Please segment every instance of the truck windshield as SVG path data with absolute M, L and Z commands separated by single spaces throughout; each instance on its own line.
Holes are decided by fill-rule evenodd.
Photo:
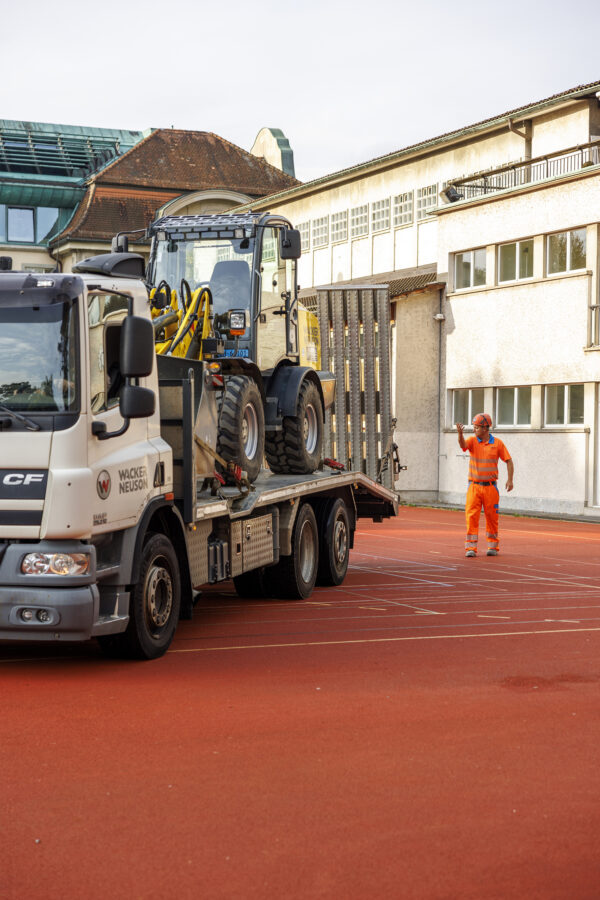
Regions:
M 0 404 L 11 410 L 30 413 L 37 412 L 62 412 L 75 411 L 78 407 L 77 374 L 77 305 L 70 301 L 30 307 L 26 306 L 0 306 Z
M 193 291 L 201 285 L 208 285 L 212 291 L 214 313 L 220 314 L 232 309 L 250 309 L 251 299 L 251 273 L 255 238 L 231 239 L 206 238 L 199 240 L 176 240 L 169 238 L 156 240 L 154 259 L 151 264 L 150 281 L 156 287 L 163 280 L 179 292 L 182 278 L 186 280 Z

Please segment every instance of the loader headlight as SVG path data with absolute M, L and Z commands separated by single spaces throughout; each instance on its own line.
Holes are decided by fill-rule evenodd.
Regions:
M 82 575 L 88 572 L 90 563 L 90 555 L 83 553 L 29 553 L 23 559 L 21 565 L 21 572 L 27 575 Z
M 229 315 L 229 329 L 232 334 L 242 335 L 246 329 L 246 318 L 245 311 L 232 311 Z

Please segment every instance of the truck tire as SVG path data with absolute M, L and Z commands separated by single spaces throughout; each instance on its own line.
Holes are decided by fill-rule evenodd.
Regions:
M 233 583 L 237 594 L 240 598 L 253 599 L 266 596 L 265 592 L 264 573 L 264 567 L 262 567 L 233 577 Z
M 303 503 L 297 514 L 292 537 L 292 555 L 282 557 L 276 565 L 265 568 L 263 576 L 265 589 L 265 596 L 286 599 L 306 599 L 312 592 L 317 578 L 319 554 L 319 539 L 316 519 L 312 506 L 308 503 Z
M 265 452 L 270 469 L 276 473 L 310 474 L 318 468 L 321 457 L 323 437 L 323 409 L 319 392 L 314 382 L 307 379 L 301 385 L 298 401 L 296 415 L 283 418 L 283 431 L 268 433 L 265 443 Z
M 317 584 L 321 586 L 336 586 L 342 584 L 345 578 L 348 568 L 351 540 L 351 535 L 348 512 L 343 499 L 324 500 L 316 511 L 320 537 L 319 562 L 317 578 Z
M 169 538 L 161 534 L 150 534 L 147 538 L 143 548 L 138 582 L 133 587 L 130 599 L 130 620 L 124 633 L 98 638 L 104 654 L 114 657 L 137 659 L 154 659 L 163 655 L 167 650 L 173 638 L 179 618 L 181 599 L 181 585 L 178 559 Z
M 228 462 L 232 462 L 241 466 L 251 483 L 256 479 L 261 469 L 264 455 L 265 432 L 264 423 L 264 412 L 261 394 L 255 382 L 247 376 L 232 376 L 227 378 L 220 406 L 217 445 L 217 452 Z

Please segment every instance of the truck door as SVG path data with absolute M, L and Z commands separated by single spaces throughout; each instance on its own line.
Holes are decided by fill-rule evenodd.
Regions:
M 262 371 L 273 369 L 280 360 L 296 352 L 297 338 L 297 329 L 295 325 L 290 329 L 290 336 L 286 332 L 286 294 L 293 296 L 294 287 L 293 280 L 293 260 L 281 260 L 279 250 L 279 228 L 264 228 L 262 244 L 260 269 L 261 281 L 257 335 L 257 363 Z M 290 341 L 290 347 L 286 347 L 286 339 Z
M 95 489 L 92 502 L 94 526 L 125 525 L 134 522 L 153 487 L 154 465 L 158 455 L 148 440 L 148 419 L 132 419 L 125 434 L 102 440 L 91 432 L 91 422 L 104 422 L 109 433 L 119 430 L 123 423 L 119 408 L 119 398 L 124 382 L 120 369 L 120 340 L 122 322 L 132 309 L 132 298 L 126 294 L 99 290 L 88 293 L 87 302 L 87 330 L 89 345 L 89 396 L 90 424 L 88 444 L 88 463 L 93 472 Z

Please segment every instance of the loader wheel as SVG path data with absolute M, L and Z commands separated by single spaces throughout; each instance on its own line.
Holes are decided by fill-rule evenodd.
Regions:
M 315 510 L 319 527 L 320 541 L 319 564 L 317 579 L 317 583 L 322 586 L 332 586 L 339 585 L 344 581 L 348 568 L 351 540 L 351 533 L 347 508 L 342 498 L 325 501 Z
M 266 597 L 290 599 L 307 599 L 313 591 L 317 576 L 319 556 L 319 541 L 316 518 L 312 506 L 305 502 L 299 509 L 294 526 L 292 538 L 292 552 L 290 556 L 283 556 L 276 565 L 265 568 L 263 576 Z
M 264 455 L 265 430 L 264 425 L 264 412 L 261 394 L 255 382 L 246 376 L 232 376 L 227 379 L 222 397 L 219 417 L 217 447 L 217 451 L 226 461 L 238 464 L 245 470 L 249 481 L 253 483 L 260 471 Z
M 133 587 L 130 599 L 130 620 L 124 633 L 98 638 L 104 654 L 113 657 L 136 659 L 154 659 L 163 655 L 167 650 L 173 638 L 179 618 L 181 598 L 181 586 L 179 564 L 171 542 L 163 534 L 152 534 L 147 537 L 142 553 L 138 582 Z
M 296 415 L 283 418 L 283 430 L 279 432 L 269 432 L 265 442 L 265 451 L 271 471 L 278 473 L 309 474 L 316 470 L 320 462 L 323 437 L 323 410 L 318 389 L 313 381 L 305 380 L 300 389 Z

